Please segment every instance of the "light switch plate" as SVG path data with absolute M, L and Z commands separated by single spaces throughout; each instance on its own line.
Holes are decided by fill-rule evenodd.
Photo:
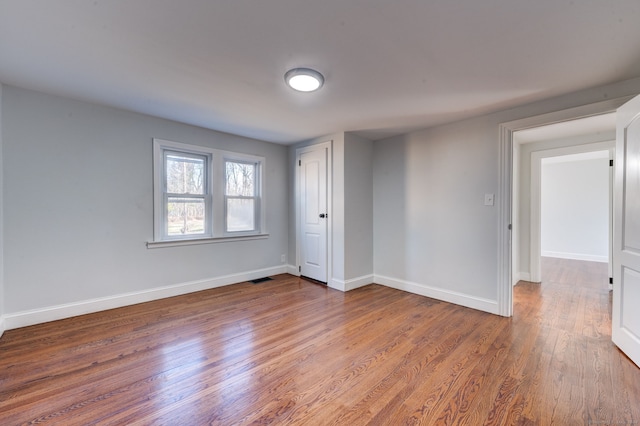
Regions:
M 494 204 L 494 194 L 485 194 L 484 199 L 484 205 L 487 206 L 493 206 Z

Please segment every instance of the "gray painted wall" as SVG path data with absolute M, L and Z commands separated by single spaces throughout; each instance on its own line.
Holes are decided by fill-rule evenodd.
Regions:
M 483 206 L 484 193 L 498 194 L 499 184 L 499 124 L 601 101 L 640 93 L 640 78 L 624 82 L 574 93 L 508 110 L 375 142 L 373 155 L 374 209 L 374 266 L 376 278 L 386 277 L 396 281 L 405 281 L 431 288 L 444 290 L 461 304 L 471 305 L 472 299 L 497 300 L 498 264 L 498 207 L 500 200 L 496 197 L 495 207 Z
M 290 265 L 295 260 L 295 207 L 293 193 L 295 147 L 286 147 L 172 122 L 166 120 L 6 86 L 2 88 L 1 134 L 3 139 L 4 315 L 160 287 L 279 266 L 281 254 L 287 253 Z M 441 289 L 458 303 L 470 305 L 470 299 L 495 300 L 497 294 L 498 198 L 494 206 L 483 206 L 484 193 L 498 194 L 498 130 L 501 123 L 640 92 L 640 78 L 371 143 L 343 132 L 304 144 L 334 139 L 334 198 L 334 278 L 345 281 L 367 275 L 371 265 L 376 277 L 385 277 Z M 153 137 L 265 156 L 268 239 L 149 250 L 144 244 L 152 238 L 152 141 Z M 372 223 L 373 261 L 368 260 L 367 220 Z M 371 216 L 364 214 L 372 198 Z M 369 196 L 369 174 L 372 190 Z
M 195 127 L 139 114 L 5 86 L 2 95 L 2 131 L 4 146 L 4 214 L 5 314 L 48 307 L 217 277 L 281 265 L 280 256 L 288 250 L 287 147 Z M 145 243 L 153 238 L 152 173 L 152 138 L 157 138 L 262 156 L 266 158 L 265 191 L 268 239 L 153 249 L 147 249 Z
M 484 206 L 484 193 L 498 193 L 498 157 L 497 124 L 482 120 L 472 120 L 463 123 L 435 128 L 376 142 L 374 146 L 374 254 L 375 274 L 403 281 L 492 300 L 496 300 L 497 288 L 497 206 Z
M 351 280 L 363 277 L 370 277 L 373 273 L 373 219 L 374 215 L 373 206 L 373 143 L 369 140 L 350 133 L 346 133 L 344 147 L 345 164 L 344 168 L 345 180 L 344 196 L 345 202 L 345 280 Z

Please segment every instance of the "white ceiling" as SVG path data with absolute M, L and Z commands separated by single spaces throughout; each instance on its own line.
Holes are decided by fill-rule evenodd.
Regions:
M 12 85 L 118 107 L 214 129 L 280 143 L 289 143 L 338 131 L 355 131 L 366 137 L 377 139 L 574 91 L 640 76 L 640 0 L 629 0 L 226 0 L 0 0 L 0 82 Z M 312 67 L 325 74 L 324 89 L 314 94 L 295 92 L 284 86 L 283 73 L 292 67 Z

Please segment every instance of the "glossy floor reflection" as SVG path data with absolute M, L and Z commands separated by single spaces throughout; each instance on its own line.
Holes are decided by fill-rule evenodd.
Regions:
M 543 284 L 521 282 L 514 288 L 514 318 L 503 318 L 373 284 L 345 294 L 286 274 L 259 285 L 245 283 L 6 332 L 0 341 L 0 425 L 29 423 L 73 424 L 303 424 L 307 425 L 486 424 L 631 424 L 640 422 L 640 372 L 610 341 L 610 302 L 605 265 L 543 258 Z

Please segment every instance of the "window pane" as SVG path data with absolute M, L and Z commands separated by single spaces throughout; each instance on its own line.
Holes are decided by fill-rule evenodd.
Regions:
M 206 157 L 194 157 L 182 155 L 175 153 L 166 153 L 166 187 L 168 193 L 181 194 L 195 194 L 200 195 L 204 194 L 205 171 Z
M 227 232 L 250 231 L 255 229 L 254 199 L 237 199 L 229 198 L 227 201 Z
M 255 164 L 240 163 L 236 162 L 228 161 L 226 163 L 225 179 L 226 183 L 226 195 L 235 196 L 255 196 Z
M 167 235 L 171 236 L 190 235 L 199 235 L 205 233 L 205 206 L 204 199 L 183 198 L 169 197 L 168 202 Z

